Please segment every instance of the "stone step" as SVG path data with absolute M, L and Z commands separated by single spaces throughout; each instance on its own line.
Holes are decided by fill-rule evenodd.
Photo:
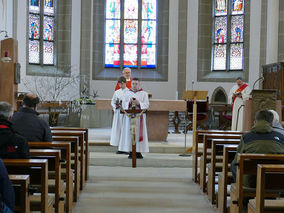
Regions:
M 150 153 L 163 153 L 176 154 L 180 154 L 184 152 L 185 150 L 185 148 L 183 146 L 179 145 L 169 144 L 166 142 L 151 142 L 150 141 L 149 146 Z M 115 152 L 117 151 L 117 147 L 110 146 L 109 142 L 89 142 L 89 151 L 92 152 Z
M 137 167 L 157 167 L 155 168 L 162 167 L 167 167 L 188 168 L 192 168 L 192 157 L 182 157 L 177 154 L 169 154 L 149 153 L 145 153 L 147 154 L 143 154 L 144 159 L 137 159 Z M 90 160 L 89 162 L 91 166 L 112 166 L 131 167 L 132 165 L 132 160 L 128 159 L 128 155 L 121 154 L 117 154 L 114 152 L 90 152 Z

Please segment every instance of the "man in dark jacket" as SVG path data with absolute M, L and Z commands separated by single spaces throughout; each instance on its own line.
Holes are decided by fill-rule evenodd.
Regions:
M 273 130 L 272 125 L 273 119 L 274 117 L 271 111 L 263 110 L 256 113 L 255 124 L 252 128 L 251 131 L 243 135 L 243 136 L 237 150 L 237 153 L 248 153 L 265 154 L 284 154 L 284 135 L 280 133 Z M 255 187 L 255 178 L 248 177 L 244 177 L 244 185 L 248 187 Z M 236 167 L 235 163 L 237 163 L 237 154 L 231 165 L 231 170 L 234 178 L 236 181 Z
M 7 171 L 1 159 L 0 160 L 0 204 L 3 202 L 10 210 L 14 211 L 15 205 L 15 199 L 14 190 L 12 185 L 9 179 Z M 1 208 L 0 210 L 1 212 Z
M 3 158 L 29 158 L 29 147 L 26 139 L 23 137 L 19 135 L 13 130 L 12 125 L 9 121 L 11 119 L 13 112 L 12 108 L 10 104 L 6 102 L 0 102 L 0 157 Z
M 21 135 L 25 137 L 29 142 L 32 141 L 37 142 L 42 141 L 46 141 L 51 142 L 52 140 L 52 136 L 50 128 L 48 124 L 42 119 L 38 116 L 40 114 L 35 110 L 37 110 L 37 106 L 39 102 L 39 98 L 33 94 L 26 94 L 24 97 L 23 101 L 23 105 L 18 112 L 15 113 L 11 121 L 15 130 Z

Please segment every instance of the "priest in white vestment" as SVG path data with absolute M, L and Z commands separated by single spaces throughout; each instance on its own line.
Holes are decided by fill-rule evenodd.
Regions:
M 244 102 L 250 98 L 251 89 L 249 87 L 246 83 L 244 83 L 242 78 L 240 77 L 238 77 L 236 82 L 237 84 L 230 90 L 229 97 L 229 101 L 232 105 L 233 103 L 232 116 L 232 126 L 231 130 L 236 131 L 243 131 L 243 122 Z
M 125 115 L 120 113 L 120 109 L 125 102 L 129 102 L 127 98 L 128 98 L 128 94 L 129 90 L 126 86 L 126 78 L 122 76 L 118 79 L 118 83 L 120 87 L 120 89 L 116 90 L 112 98 L 111 104 L 114 112 L 113 119 L 111 134 L 110 145 L 119 147 L 119 145 L 121 134 L 121 130 L 123 122 L 123 119 Z M 117 154 L 124 154 L 122 153 L 118 151 Z
M 140 82 L 138 78 L 133 78 L 132 81 L 132 88 L 129 90 L 128 95 L 128 102 L 124 103 L 122 108 L 127 109 L 132 108 L 132 104 L 135 104 L 137 109 L 147 110 L 149 107 L 149 102 L 148 93 L 144 91 L 140 87 Z M 149 152 L 148 139 L 147 129 L 146 122 L 146 115 L 144 112 L 136 121 L 137 126 L 136 137 L 136 148 L 137 156 L 138 160 L 143 158 L 141 152 Z M 131 124 L 131 120 L 129 117 L 125 116 L 124 118 L 120 141 L 119 146 L 119 151 L 130 152 L 129 157 L 127 158 L 132 158 L 132 142 L 131 140 L 132 138 L 130 130 Z

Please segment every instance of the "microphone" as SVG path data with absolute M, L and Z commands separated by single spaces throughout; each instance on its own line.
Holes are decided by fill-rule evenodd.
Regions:
M 255 81 L 253 85 L 253 89 L 251 90 L 254 90 L 256 83 L 260 81 L 260 80 L 264 81 L 264 77 L 262 76 L 260 77 Z
M 192 89 L 193 91 L 194 84 L 194 80 L 192 80 Z

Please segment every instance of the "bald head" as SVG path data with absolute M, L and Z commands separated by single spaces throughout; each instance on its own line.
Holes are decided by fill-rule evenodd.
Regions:
M 131 69 L 129 68 L 125 68 L 123 71 L 123 75 L 127 80 L 131 78 Z
M 23 106 L 26 107 L 31 108 L 35 108 L 39 102 L 40 102 L 38 97 L 34 94 L 30 93 L 28 94 L 26 94 L 23 99 Z

